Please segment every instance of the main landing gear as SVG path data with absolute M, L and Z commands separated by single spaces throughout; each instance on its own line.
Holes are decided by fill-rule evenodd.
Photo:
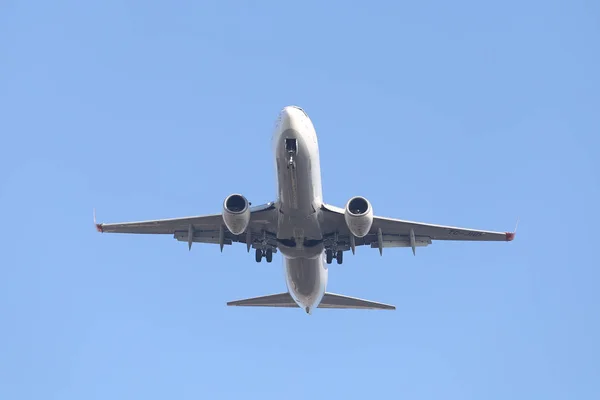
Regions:
M 331 264 L 333 260 L 334 256 L 336 258 L 337 264 L 342 264 L 343 262 L 343 251 L 337 251 L 335 252 L 331 249 L 327 249 L 326 252 L 326 260 L 327 264 Z
M 264 250 L 260 249 L 256 249 L 255 257 L 256 261 L 260 263 L 261 262 L 263 257 L 265 257 L 267 262 L 268 263 L 272 263 L 273 253 L 272 249 L 268 249 Z

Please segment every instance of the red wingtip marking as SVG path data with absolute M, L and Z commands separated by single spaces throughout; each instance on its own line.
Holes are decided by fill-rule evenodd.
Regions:
M 96 228 L 98 232 L 103 233 L 103 229 L 102 224 L 96 224 Z
M 514 240 L 515 234 L 514 232 L 506 232 L 506 241 L 510 241 Z

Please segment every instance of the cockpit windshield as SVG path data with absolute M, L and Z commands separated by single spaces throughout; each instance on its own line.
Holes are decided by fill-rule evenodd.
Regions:
M 294 108 L 299 110 L 307 117 L 308 117 L 307 113 L 300 107 L 296 106 L 291 106 Z

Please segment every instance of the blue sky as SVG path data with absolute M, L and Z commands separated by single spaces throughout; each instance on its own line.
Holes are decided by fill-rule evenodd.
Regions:
M 600 193 L 599 4 L 591 1 L 516 1 L 498 2 L 452 1 L 350 3 L 346 2 L 137 1 L 6 1 L 0 4 L 0 399 L 326 398 L 487 399 L 596 399 L 600 397 L 599 300 L 600 267 L 597 251 Z M 105 223 L 219 212 L 224 196 L 239 191 L 256 204 L 275 200 L 275 181 L 269 141 L 277 112 L 289 103 L 304 107 L 311 117 L 319 135 L 325 202 L 341 206 L 353 195 L 366 195 L 378 215 L 492 230 L 511 230 L 520 216 L 518 235 L 513 243 L 437 243 L 412 255 L 410 250 L 388 249 L 381 258 L 376 250 L 363 248 L 330 271 L 330 291 L 395 304 L 396 312 L 318 311 L 309 317 L 300 310 L 226 308 L 227 300 L 285 291 L 280 255 L 270 264 L 257 264 L 244 247 L 193 246 L 192 252 L 171 237 L 99 235 L 92 226 L 92 208 Z

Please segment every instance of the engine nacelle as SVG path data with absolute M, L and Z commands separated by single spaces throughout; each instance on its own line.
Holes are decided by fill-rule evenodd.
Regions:
M 345 220 L 349 230 L 355 237 L 365 237 L 369 232 L 373 222 L 373 211 L 370 203 L 366 198 L 359 196 L 355 196 L 348 201 L 345 210 Z
M 239 194 L 233 194 L 225 198 L 223 205 L 223 213 L 222 213 L 224 222 L 229 231 L 236 235 L 243 233 L 246 229 L 250 220 L 250 212 L 248 200 L 243 196 Z

